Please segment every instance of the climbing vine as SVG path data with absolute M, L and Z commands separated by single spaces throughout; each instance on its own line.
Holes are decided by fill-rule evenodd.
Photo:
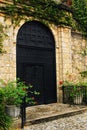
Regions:
M 64 25 L 71 26 L 74 30 L 78 29 L 80 31 L 84 32 L 86 35 L 87 29 L 87 0 L 72 0 L 72 6 L 68 6 L 65 4 L 60 3 L 62 2 L 55 2 L 58 0 L 8 0 L 8 2 L 2 2 L 2 6 L 0 6 L 0 12 L 3 13 L 4 13 L 6 18 L 9 17 L 11 18 L 13 24 L 17 25 L 19 24 L 21 20 L 29 20 L 29 18 L 39 19 L 39 20 L 58 25 Z M 65 1 L 69 1 L 71 0 L 67 0 Z M 64 0 L 60 0 L 62 1 Z
M 63 24 L 69 26 L 72 24 L 72 18 L 67 11 L 68 10 L 60 10 L 60 4 L 55 3 L 53 0 L 36 0 L 38 1 L 34 0 L 11 0 L 10 4 L 8 1 L 7 3 L 6 1 L 5 6 L 0 7 L 0 11 L 5 14 L 6 17 L 10 17 L 12 21 L 12 23 L 17 25 L 21 19 L 23 19 L 27 20 L 27 17 L 29 20 L 29 16 L 31 18 L 32 16 L 32 18 L 42 20 L 42 19 L 47 22 L 53 23 L 57 25 L 59 24 Z
M 5 18 L 10 18 L 12 22 L 13 25 L 16 26 L 20 23 L 21 20 L 25 20 L 26 21 L 30 19 L 36 19 L 46 23 L 51 23 L 57 25 L 64 25 L 72 27 L 72 29 L 81 31 L 81 32 L 87 36 L 87 0 L 72 0 L 72 4 L 72 6 L 68 6 L 64 3 L 59 2 L 55 2 L 58 0 L 9 0 L 7 1 L 5 0 L 1 2 L 0 9 L 0 13 L 3 13 Z M 2 45 L 0 41 L 0 48 L 2 48 Z M 71 0 L 65 0 L 67 1 L 71 1 Z M 2 49 L 0 50 L 1 52 L 2 50 Z M 2 39 L 4 38 L 0 38 Z M 3 36 L 0 36 L 1 37 Z
M 0 53 L 5 53 L 6 52 L 3 47 L 3 43 L 4 39 L 8 36 L 7 35 L 4 30 L 4 26 L 0 23 Z
M 77 29 L 85 34 L 87 38 L 87 0 L 71 0 L 73 1 L 72 8 L 74 10 L 73 14 L 73 18 L 77 21 L 78 24 Z

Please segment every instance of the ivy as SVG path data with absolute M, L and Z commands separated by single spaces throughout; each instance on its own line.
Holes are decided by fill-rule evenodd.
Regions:
M 44 21 L 48 23 L 51 23 L 57 25 L 63 25 L 70 26 L 73 28 L 71 29 L 82 31 L 86 36 L 87 34 L 87 0 L 72 0 L 72 5 L 73 6 L 69 7 L 67 5 L 56 2 L 56 0 L 10 0 L 7 2 L 3 3 L 3 6 L 0 6 L 0 12 L 5 14 L 5 17 L 8 18 L 8 17 L 11 18 L 12 22 L 12 24 L 17 25 L 19 24 L 21 20 L 28 20 L 32 18 L 37 19 Z
M 29 19 L 39 19 L 39 20 L 48 24 L 50 23 L 51 24 L 60 25 L 64 25 L 72 27 L 73 30 L 77 30 L 81 31 L 87 38 L 87 0 L 72 0 L 72 6 L 68 7 L 67 5 L 56 2 L 58 0 L 7 0 L 9 1 L 3 0 L 5 1 L 1 2 L 0 9 L 0 13 L 3 13 L 6 19 L 9 18 L 11 19 L 13 26 L 17 26 L 20 22 L 22 20 L 29 21 Z M 3 45 L 2 43 L 4 39 L 5 36 L 6 38 L 6 34 L 5 34 L 3 29 L 3 25 L 0 24 L 0 53 L 3 53 Z
M 83 78 L 87 77 L 87 71 L 81 71 L 80 73 Z
M 77 21 L 78 25 L 78 30 L 81 31 L 87 36 L 87 0 L 73 0 L 73 4 L 72 7 L 74 11 L 73 16 L 73 18 Z
M 7 35 L 4 30 L 4 26 L 0 23 L 0 53 L 5 53 L 6 52 L 3 47 L 3 43 L 4 39 L 8 36 Z
M 5 3 L 5 6 L 0 7 L 0 11 L 5 14 L 6 17 L 10 17 L 12 21 L 13 25 L 15 23 L 16 25 L 15 20 L 17 23 L 17 19 L 19 22 L 19 18 L 20 20 L 22 19 L 26 19 L 26 15 L 29 19 L 29 17 L 35 17 L 33 18 L 38 19 L 42 20 L 42 19 L 47 22 L 53 23 L 57 25 L 61 24 L 65 25 L 64 24 L 66 25 L 66 23 L 68 27 L 69 26 L 71 25 L 71 20 L 70 22 L 71 16 L 68 21 L 68 19 L 66 19 L 70 16 L 69 15 L 66 10 L 60 10 L 60 8 L 59 4 L 58 4 L 51 0 L 36 0 L 38 1 L 34 0 L 11 0 L 11 3 Z M 65 17 L 64 19 L 66 20 L 64 22 L 62 19 L 62 17 Z

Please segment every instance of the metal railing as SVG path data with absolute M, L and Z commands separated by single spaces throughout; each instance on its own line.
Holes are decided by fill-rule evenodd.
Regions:
M 87 104 L 87 86 L 62 86 L 63 96 L 63 103 L 70 104 Z
M 87 104 L 87 86 L 62 86 L 63 96 L 63 103 L 70 104 Z M 27 97 L 24 97 L 23 102 L 21 108 L 21 128 L 23 129 L 26 122 L 26 105 L 25 98 Z
M 24 97 L 23 100 L 23 102 L 21 106 L 21 128 L 23 129 L 26 122 L 26 105 L 25 98 L 27 97 Z

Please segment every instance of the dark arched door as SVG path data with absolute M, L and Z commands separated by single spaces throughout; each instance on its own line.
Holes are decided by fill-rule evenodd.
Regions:
M 32 22 L 27 22 L 19 29 L 17 37 L 17 77 L 23 80 L 28 84 L 32 84 L 34 87 L 34 89 L 40 92 L 40 94 L 36 99 L 39 105 L 40 104 L 45 104 L 52 103 L 56 102 L 56 75 L 55 58 L 55 44 L 53 36 L 50 30 L 50 29 L 42 24 L 42 23 L 35 21 L 30 21 Z

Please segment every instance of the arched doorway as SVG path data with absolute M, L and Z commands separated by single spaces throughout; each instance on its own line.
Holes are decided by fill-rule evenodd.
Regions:
M 36 99 L 39 105 L 40 104 L 44 104 L 53 103 L 57 101 L 56 86 L 56 70 L 55 53 L 55 42 L 52 34 L 49 28 L 42 24 L 42 23 L 35 21 L 29 21 L 31 22 L 27 22 L 19 29 L 17 37 L 17 48 L 16 46 L 17 52 L 17 73 L 17 77 L 23 80 L 28 84 L 32 84 L 34 87 L 34 89 L 40 92 L 40 94 Z

